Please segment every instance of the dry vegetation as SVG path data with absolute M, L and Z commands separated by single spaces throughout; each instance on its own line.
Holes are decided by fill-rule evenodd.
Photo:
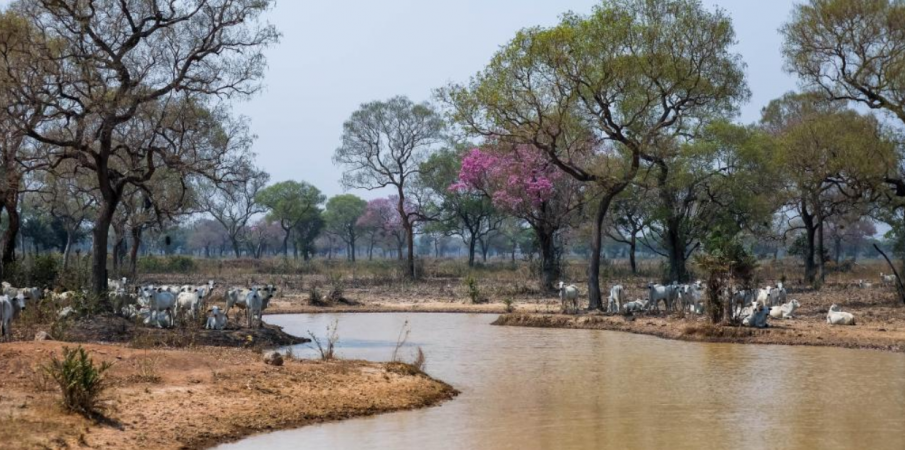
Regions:
M 355 361 L 318 362 L 289 360 L 281 367 L 264 365 L 258 354 L 247 350 L 203 347 L 187 350 L 138 350 L 116 345 L 85 344 L 95 361 L 113 363 L 109 373 L 111 386 L 105 394 L 107 417 L 99 422 L 93 422 L 76 415 L 63 413 L 54 385 L 38 369 L 52 353 L 59 355 L 64 344 L 53 342 L 23 342 L 0 345 L 0 432 L 3 449 L 59 448 L 154 449 L 205 448 L 213 444 L 235 440 L 255 433 L 301 426 L 307 424 L 432 405 L 452 397 L 456 392 L 450 386 L 432 379 L 413 367 L 399 363 L 380 364 Z
M 808 288 L 801 280 L 802 268 L 791 260 L 762 260 L 756 275 L 757 286 L 774 285 L 784 279 L 790 298 L 798 299 L 802 306 L 794 320 L 772 321 L 770 329 L 756 330 L 710 326 L 703 317 L 674 315 L 637 316 L 629 319 L 593 314 L 567 316 L 559 313 L 559 300 L 555 293 L 543 293 L 539 288 L 530 263 L 501 262 L 470 269 L 460 260 L 426 260 L 421 267 L 423 278 L 415 282 L 407 281 L 393 262 L 360 262 L 355 266 L 340 262 L 322 261 L 300 266 L 274 260 L 262 262 L 233 261 L 231 268 L 218 263 L 214 271 L 200 263 L 196 279 L 209 275 L 218 281 L 227 278 L 276 283 L 281 288 L 267 313 L 368 312 L 438 312 L 505 313 L 510 300 L 514 315 L 502 317 L 499 323 L 508 325 L 608 329 L 655 335 L 675 339 L 801 345 L 823 345 L 905 351 L 905 305 L 896 302 L 893 289 L 879 284 L 879 273 L 889 271 L 879 260 L 868 260 L 838 268 L 832 266 L 827 284 L 819 292 Z M 658 261 L 642 261 L 639 275 L 631 276 L 624 261 L 612 261 L 602 269 L 608 286 L 616 282 L 625 285 L 628 299 L 645 298 L 648 281 L 660 281 L 664 266 Z M 857 325 L 853 327 L 831 327 L 825 323 L 826 312 L 833 303 L 856 315 Z M 340 289 L 346 302 L 312 305 L 308 297 L 312 286 L 324 294 Z M 574 283 L 585 293 L 582 261 L 567 264 L 564 280 Z M 473 276 L 486 303 L 472 304 L 465 278 Z M 856 283 L 861 279 L 874 284 L 871 288 L 859 288 Z M 295 267 L 288 274 L 285 267 Z M 174 276 L 159 276 L 168 280 Z

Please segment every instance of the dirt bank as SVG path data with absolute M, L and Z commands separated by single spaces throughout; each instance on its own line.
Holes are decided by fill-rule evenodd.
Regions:
M 127 343 L 134 347 L 165 347 L 178 348 L 196 346 L 203 346 L 260 348 L 273 348 L 310 342 L 310 339 L 297 337 L 284 332 L 280 326 L 265 324 L 259 328 L 241 328 L 231 322 L 226 330 L 204 330 L 201 325 L 162 329 L 144 326 L 118 316 L 109 315 L 80 319 L 60 328 L 59 336 L 53 336 L 59 340 L 78 342 Z
M 492 324 L 507 326 L 607 330 L 649 335 L 670 339 L 690 341 L 759 344 L 829 346 L 852 348 L 905 352 L 905 328 L 890 329 L 874 326 L 833 327 L 825 323 L 800 320 L 773 321 L 769 328 L 764 329 L 724 326 L 713 326 L 700 319 L 686 319 L 642 316 L 638 317 L 609 316 L 590 314 L 581 315 L 543 314 L 503 314 Z
M 49 448 L 142 449 L 199 449 L 235 440 L 257 433 L 302 426 L 308 424 L 429 406 L 451 398 L 457 393 L 454 389 L 407 366 L 396 363 L 382 364 L 353 361 L 320 362 L 287 360 L 283 367 L 266 366 L 258 354 L 249 350 L 205 347 L 188 350 L 138 350 L 116 345 L 84 344 L 95 360 L 112 362 L 111 377 L 114 385 L 109 393 L 109 423 L 99 424 L 62 412 L 55 402 L 60 394 L 34 371 L 52 353 L 60 354 L 62 344 L 54 341 L 0 344 L 0 435 L 3 449 Z

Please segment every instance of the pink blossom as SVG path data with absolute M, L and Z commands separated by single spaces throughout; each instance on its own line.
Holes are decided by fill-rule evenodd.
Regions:
M 517 214 L 523 213 L 525 209 L 532 209 L 551 199 L 556 194 L 556 184 L 564 175 L 545 158 L 540 151 L 528 146 L 520 146 L 509 152 L 502 154 L 476 149 L 470 150 L 463 159 L 458 181 L 448 188 L 460 192 L 471 190 L 481 192 L 490 197 L 498 208 Z

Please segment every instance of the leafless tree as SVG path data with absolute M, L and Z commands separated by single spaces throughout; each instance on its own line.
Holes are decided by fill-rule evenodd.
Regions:
M 415 277 L 414 250 L 414 228 L 418 222 L 426 220 L 423 209 L 415 207 L 413 187 L 422 170 L 422 164 L 430 154 L 433 145 L 440 139 L 445 124 L 438 113 L 427 103 L 416 104 L 404 97 L 395 97 L 385 102 L 377 101 L 362 105 L 344 125 L 342 144 L 336 151 L 334 161 L 346 168 L 341 181 L 346 188 L 358 188 L 371 190 L 393 188 L 397 197 L 397 209 L 406 235 L 407 249 L 406 273 L 410 277 Z

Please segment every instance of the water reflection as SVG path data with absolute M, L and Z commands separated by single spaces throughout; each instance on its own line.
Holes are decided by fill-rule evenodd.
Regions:
M 598 331 L 532 329 L 488 326 L 495 316 L 438 314 L 347 314 L 283 316 L 267 318 L 294 334 L 320 333 L 335 318 L 339 318 L 339 354 L 345 358 L 389 360 L 404 321 L 410 321 L 412 343 L 403 352 L 422 346 L 428 357 L 427 372 L 458 387 L 463 395 L 441 407 L 316 426 L 258 436 L 221 449 L 496 449 L 816 449 L 905 449 L 905 355 L 823 348 L 702 344 L 670 341 L 644 336 Z M 316 351 L 304 346 L 293 349 L 295 354 L 315 357 Z

